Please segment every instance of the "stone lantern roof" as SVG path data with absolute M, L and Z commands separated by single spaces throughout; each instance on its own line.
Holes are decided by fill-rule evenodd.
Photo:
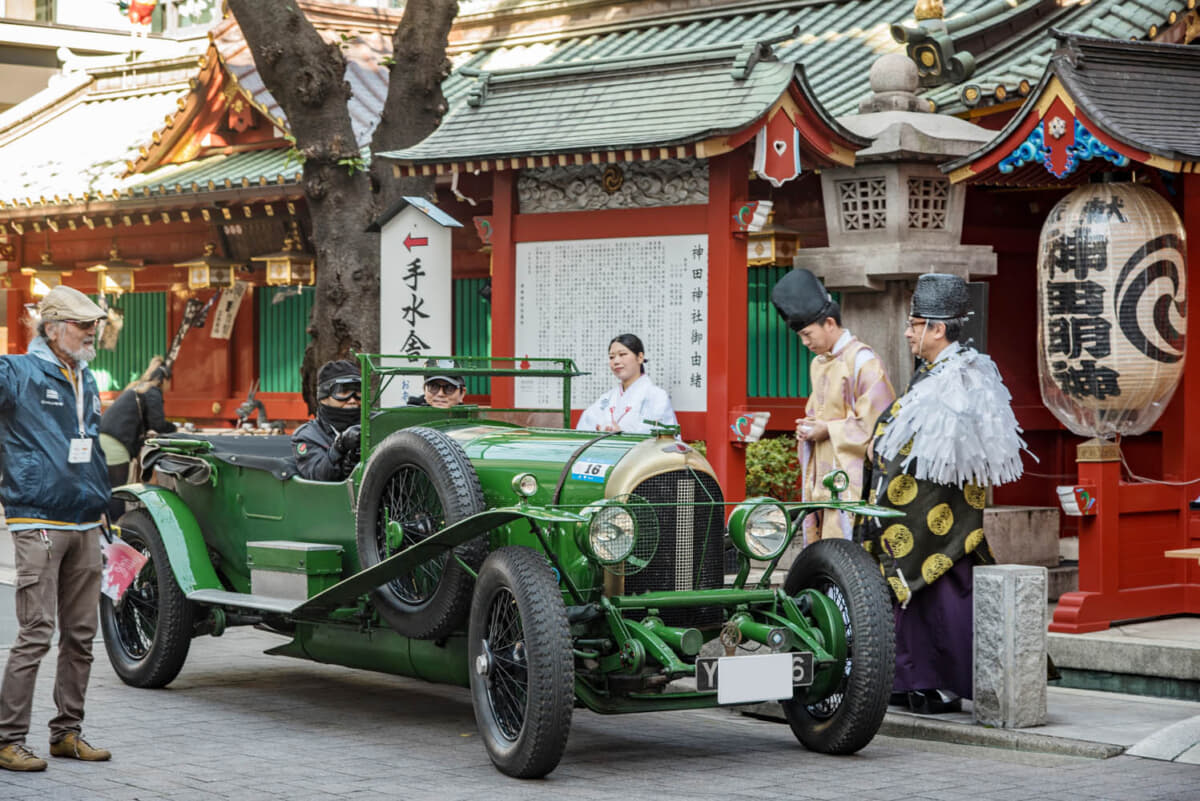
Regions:
M 809 269 L 824 279 L 829 289 L 846 291 L 883 290 L 887 281 L 911 279 L 928 271 L 949 272 L 968 278 L 994 275 L 997 259 L 990 247 L 961 245 L 964 189 L 951 184 L 936 165 L 972 152 L 993 137 L 995 133 L 961 119 L 932 112 L 929 103 L 916 94 L 919 82 L 916 65 L 902 54 L 886 54 L 875 61 L 870 71 L 871 93 L 860 102 L 859 113 L 837 118 L 842 127 L 872 142 L 857 153 L 855 168 L 824 169 L 821 174 L 829 247 L 801 250 L 794 265 Z
M 793 265 L 811 270 L 832 290 L 842 291 L 843 319 L 852 330 L 876 350 L 897 387 L 905 385 L 913 363 L 900 332 L 908 313 L 911 290 L 917 276 L 929 272 L 953 273 L 967 279 L 995 275 L 997 258 L 990 246 L 962 245 L 961 238 L 965 188 L 951 183 L 937 165 L 973 152 L 995 133 L 958 118 L 932 112 L 929 102 L 916 95 L 919 81 L 916 64 L 901 54 L 888 54 L 875 61 L 869 73 L 872 92 L 860 102 L 859 113 L 837 118 L 842 127 L 872 142 L 857 153 L 855 167 L 822 170 L 821 181 L 829 247 L 799 250 Z M 981 314 L 974 335 L 980 341 L 986 322 Z
M 919 81 L 917 67 L 909 58 L 900 54 L 887 54 L 876 60 L 870 70 L 870 85 L 873 93 L 860 101 L 858 114 L 842 116 L 838 121 L 859 135 L 873 140 L 871 145 L 856 154 L 857 163 L 892 161 L 925 161 L 940 162 L 969 153 L 994 136 L 993 132 L 957 117 L 932 112 L 929 101 L 916 95 Z

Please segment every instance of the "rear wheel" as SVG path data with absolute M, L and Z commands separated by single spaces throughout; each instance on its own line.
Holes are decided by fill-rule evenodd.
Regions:
M 144 510 L 134 510 L 124 515 L 119 522 L 122 539 L 149 558 L 119 603 L 102 594 L 100 605 L 100 620 L 106 650 L 115 671 L 127 685 L 145 688 L 158 688 L 168 685 L 181 671 L 189 650 L 195 615 L 195 605 L 188 601 L 178 586 L 171 570 L 164 545 L 154 522 Z
M 480 482 L 464 452 L 456 442 L 438 430 L 416 427 L 392 433 L 374 450 L 366 466 L 357 505 L 357 543 L 360 565 L 364 570 L 436 533 L 446 526 L 484 510 L 485 506 Z M 373 591 L 372 596 L 381 615 L 396 632 L 412 638 L 437 639 L 447 635 L 464 623 L 471 595 L 471 577 L 447 550 Z M 488 546 L 484 536 L 454 548 L 454 552 L 475 570 L 483 560 Z
M 791 567 L 784 584 L 785 592 L 794 597 L 806 589 L 817 591 L 833 602 L 824 606 L 833 614 L 815 616 L 826 643 L 845 641 L 845 662 L 828 680 L 832 692 L 818 700 L 805 699 L 808 689 L 799 687 L 793 699 L 782 704 L 787 720 L 797 739 L 812 751 L 831 754 L 851 754 L 863 748 L 876 735 L 885 715 L 894 675 L 894 629 L 889 592 L 877 564 L 861 546 L 846 540 L 825 539 L 806 547 Z
M 549 773 L 558 765 L 567 743 L 574 701 L 574 674 L 571 638 L 563 598 L 553 573 L 542 554 L 522 547 L 504 547 L 491 554 L 483 565 L 475 588 L 469 627 L 470 684 L 478 727 L 491 761 L 505 774 L 519 778 L 539 778 Z

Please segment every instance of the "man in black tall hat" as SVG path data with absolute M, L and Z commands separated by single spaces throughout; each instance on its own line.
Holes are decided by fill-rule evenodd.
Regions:
M 835 469 L 845 470 L 851 481 L 844 497 L 861 498 L 864 461 L 876 418 L 888 408 L 896 396 L 881 361 L 872 350 L 842 326 L 840 307 L 812 272 L 797 268 L 784 275 L 772 290 L 772 301 L 779 313 L 815 356 L 810 365 L 810 390 L 804 417 L 795 421 L 804 502 L 831 498 L 831 491 L 822 484 L 823 477 Z M 850 538 L 852 531 L 851 517 L 843 513 L 804 516 L 804 538 L 808 543 L 820 538 Z
M 933 713 L 959 710 L 962 697 L 972 697 L 972 566 L 993 563 L 983 532 L 983 515 L 988 487 L 1015 480 L 1022 474 L 1020 429 L 1010 407 L 1011 398 L 992 359 L 959 342 L 971 306 L 966 284 L 959 276 L 930 273 L 919 277 L 904 334 L 912 352 L 921 362 L 906 391 L 876 423 L 867 485 L 869 501 L 905 512 L 905 518 L 864 518 L 857 533 L 880 562 L 895 596 L 896 662 L 893 702 L 908 704 L 914 711 Z

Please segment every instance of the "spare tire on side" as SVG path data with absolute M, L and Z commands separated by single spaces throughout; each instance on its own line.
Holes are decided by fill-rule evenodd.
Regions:
M 360 566 L 366 569 L 434 534 L 447 526 L 486 509 L 480 482 L 462 448 L 446 434 L 430 428 L 416 427 L 394 432 L 374 449 L 365 467 L 356 509 L 356 537 Z M 465 623 L 472 593 L 472 579 L 448 550 L 371 592 L 381 617 L 400 634 L 417 639 L 440 639 Z M 454 553 L 476 571 L 487 554 L 487 535 L 455 547 Z

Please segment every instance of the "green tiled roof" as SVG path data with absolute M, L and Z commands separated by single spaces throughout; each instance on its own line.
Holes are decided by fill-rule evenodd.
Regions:
M 781 62 L 799 62 L 818 102 L 832 115 L 852 114 L 868 91 L 868 69 L 879 55 L 904 49 L 890 36 L 890 24 L 911 22 L 914 0 L 750 0 L 714 3 L 704 8 L 647 19 L 604 21 L 583 32 L 553 30 L 526 36 L 518 43 L 492 42 L 454 56 L 456 70 L 443 85 L 454 117 L 477 81 L 463 69 L 496 72 L 507 68 L 578 65 L 584 62 L 690 48 L 718 49 L 799 25 L 799 35 L 774 47 Z M 80 86 L 78 74 L 0 115 L 0 202 L 7 208 L 68 203 L 70 198 L 126 196 L 130 187 L 166 194 L 230 182 L 277 180 L 279 167 L 261 152 L 207 160 L 186 183 L 170 169 L 124 178 L 125 164 L 145 145 L 189 89 L 177 73 L 150 63 L 126 69 L 130 88 L 118 92 Z M 1054 3 L 1047 0 L 952 0 L 947 3 L 955 45 L 974 56 L 976 72 L 962 83 L 936 87 L 923 92 L 945 113 L 966 113 L 963 90 L 972 86 L 982 103 L 994 102 L 997 86 L 1009 100 L 1019 97 L 1021 84 L 1036 85 L 1055 46 L 1049 28 L 1123 40 L 1145 38 L 1151 25 L 1164 26 L 1170 14 L 1186 12 L 1189 0 L 1098 0 Z M 352 118 L 361 143 L 368 137 L 386 96 L 387 70 L 382 67 L 391 46 L 387 37 L 359 36 L 345 50 L 353 66 L 346 72 L 353 89 Z M 215 31 L 222 59 L 259 105 L 278 119 L 283 113 L 258 78 L 233 22 L 226 19 Z M 676 102 L 670 94 L 693 91 L 674 82 L 656 89 L 664 105 Z M 606 125 L 602 112 L 577 108 L 576 112 Z M 530 130 L 531 145 L 551 132 Z
M 294 185 L 298 182 L 302 168 L 284 149 L 268 149 L 213 156 L 184 164 L 167 165 L 145 174 L 132 176 L 126 181 L 124 190 L 134 196 L 169 196 L 192 192 L 202 192 L 236 187 L 272 185 Z
M 419 163 L 602 150 L 617 151 L 688 144 L 742 129 L 765 113 L 795 79 L 804 87 L 802 70 L 793 64 L 774 61 L 759 62 L 748 68 L 736 66 L 754 47 L 682 50 L 645 56 L 592 62 L 586 65 L 555 65 L 478 76 L 471 99 L 454 107 L 436 131 L 415 147 L 380 155 Z M 855 139 L 847 130 L 841 135 Z
M 914 0 L 844 0 L 828 2 L 754 0 L 656 20 L 650 23 L 582 35 L 557 35 L 519 44 L 487 47 L 456 58 L 457 71 L 443 85 L 452 108 L 465 101 L 473 81 L 461 68 L 483 70 L 572 63 L 688 47 L 714 47 L 768 36 L 782 29 L 799 26 L 799 36 L 774 48 L 781 60 L 801 63 L 817 98 L 834 116 L 856 112 L 858 101 L 869 93 L 868 70 L 876 58 L 886 52 L 903 52 L 903 46 L 891 39 L 890 24 L 912 21 Z M 954 0 L 946 3 L 949 23 L 976 14 L 980 21 L 955 34 L 956 41 L 967 41 L 976 63 L 975 73 L 962 85 L 941 86 L 923 92 L 944 112 L 957 113 L 968 110 L 960 96 L 965 85 L 976 85 L 987 96 L 1002 85 L 1009 99 L 1018 97 L 1021 82 L 1037 83 L 1054 47 L 1049 28 L 1121 39 L 1144 38 L 1150 25 L 1164 25 L 1170 12 L 1184 13 L 1188 0 L 1095 0 L 1085 3 L 1048 4 L 1039 0 Z M 1025 13 L 1019 24 L 1013 20 Z

